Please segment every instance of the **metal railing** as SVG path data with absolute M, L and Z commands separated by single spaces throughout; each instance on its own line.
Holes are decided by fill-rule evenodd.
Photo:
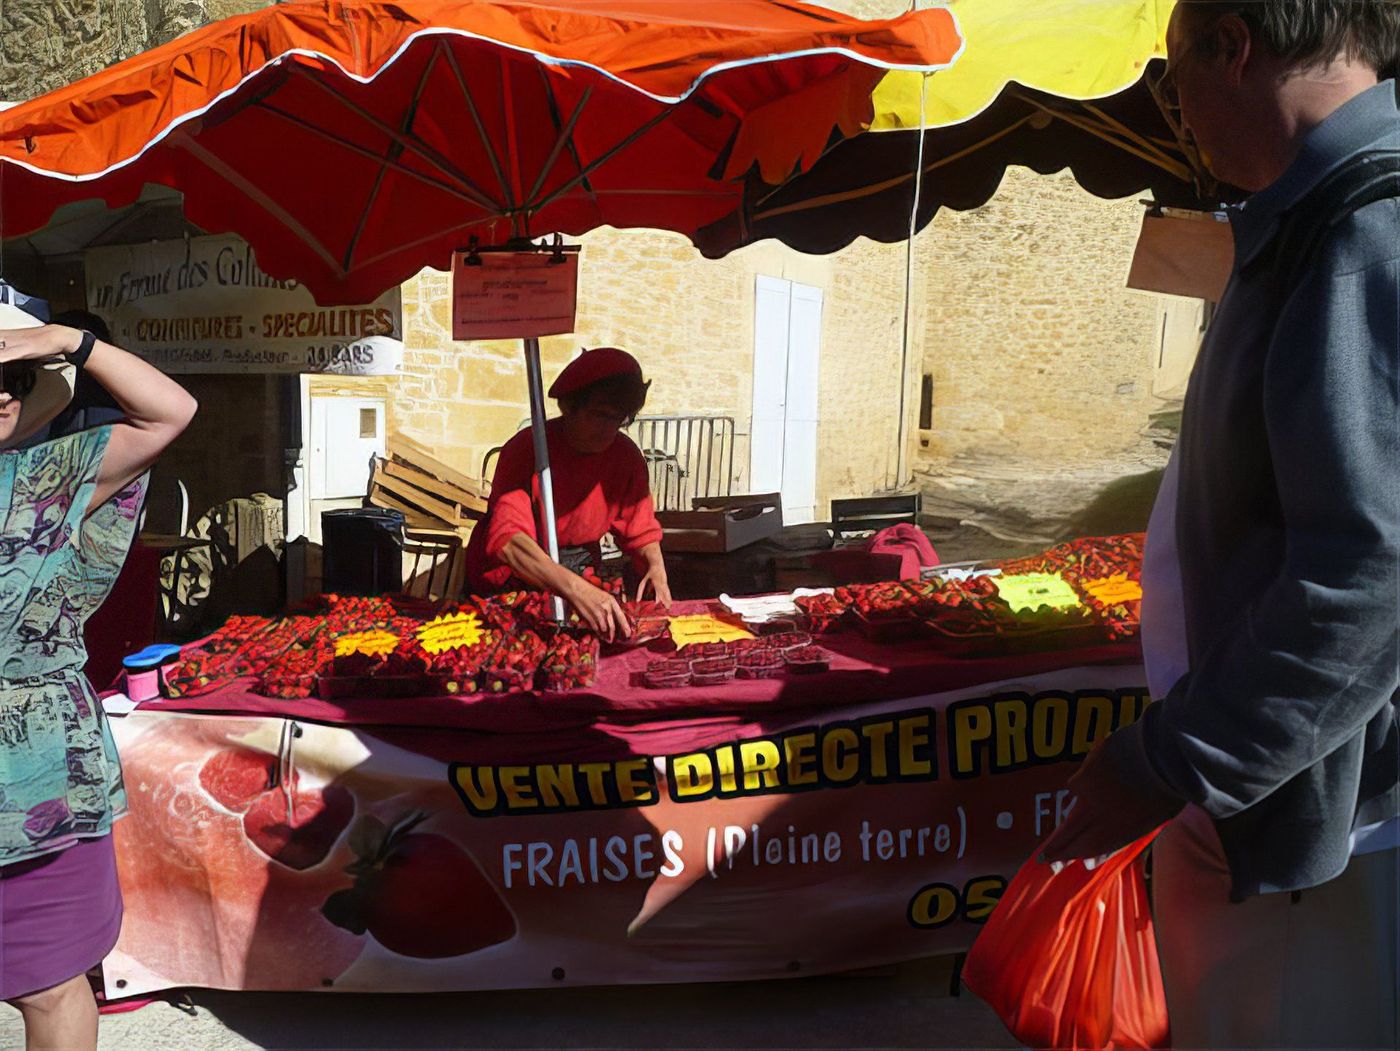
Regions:
M 656 511 L 691 510 L 693 498 L 732 495 L 736 425 L 733 417 L 697 415 L 640 416 L 626 431 L 642 451 L 648 465 L 650 484 Z M 482 462 L 481 476 L 488 480 L 500 446 L 488 451 Z M 518 430 L 531 426 L 528 418 L 518 424 Z
M 628 429 L 629 434 L 641 449 L 648 463 L 652 493 L 657 510 L 689 510 L 695 497 L 731 496 L 736 428 L 734 418 L 726 416 L 687 415 L 640 416 Z

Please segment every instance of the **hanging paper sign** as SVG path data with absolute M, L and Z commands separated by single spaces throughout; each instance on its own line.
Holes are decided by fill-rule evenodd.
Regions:
M 1097 602 L 1105 606 L 1112 606 L 1143 599 L 1143 592 L 1139 582 L 1128 579 L 1127 574 L 1116 574 L 1111 576 L 1090 581 L 1084 583 L 1083 587 Z
M 399 641 L 398 636 L 388 631 L 375 630 L 344 635 L 336 640 L 335 653 L 337 657 L 358 654 L 369 656 L 386 656 L 395 650 Z
M 1062 609 L 1079 607 L 1081 603 L 1078 596 L 1070 586 L 1059 574 L 1038 573 L 1012 575 L 995 578 L 995 585 L 1002 600 L 1006 602 L 1014 612 L 1030 611 L 1041 608 Z
M 573 333 L 576 323 L 578 260 L 577 253 L 521 252 L 473 254 L 462 250 L 453 256 L 453 340 L 513 339 Z
M 1223 214 L 1170 210 L 1166 214 L 1145 216 L 1127 281 L 1128 288 L 1219 302 L 1233 268 L 1235 251 L 1232 229 Z
M 475 646 L 480 642 L 482 635 L 481 623 L 475 613 L 458 613 L 440 617 L 422 626 L 417 633 L 417 639 L 425 652 L 434 655 L 457 649 Z

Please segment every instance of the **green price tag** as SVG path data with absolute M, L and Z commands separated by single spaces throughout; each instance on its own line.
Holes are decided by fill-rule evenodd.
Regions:
M 1038 573 L 1001 576 L 994 579 L 1000 597 L 1016 612 L 1030 611 L 1041 608 L 1064 609 L 1080 607 L 1081 603 L 1077 594 L 1059 574 Z

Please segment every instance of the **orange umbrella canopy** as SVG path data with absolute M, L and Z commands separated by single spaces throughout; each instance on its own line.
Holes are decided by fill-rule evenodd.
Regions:
M 382 0 L 283 3 L 214 24 L 0 115 L 0 234 L 9 237 L 40 229 L 62 203 L 98 197 L 117 208 L 136 200 L 147 182 L 181 190 L 187 219 L 207 231 L 235 231 L 252 243 L 264 271 L 304 282 L 322 303 L 366 301 L 426 266 L 445 267 L 455 247 L 553 233 L 577 235 L 602 225 L 655 227 L 690 234 L 739 208 L 747 173 L 775 183 L 813 164 L 834 137 L 859 133 L 873 117 L 872 92 L 888 69 L 934 70 L 952 63 L 962 47 L 955 21 L 945 9 L 869 23 L 811 6 L 760 0 Z

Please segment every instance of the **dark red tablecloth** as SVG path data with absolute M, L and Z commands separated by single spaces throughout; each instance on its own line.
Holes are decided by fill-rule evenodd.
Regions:
M 601 723 L 617 725 L 675 723 L 678 728 L 714 720 L 747 721 L 779 712 L 822 709 L 950 691 L 982 684 L 1039 675 L 1065 668 L 1141 662 L 1141 651 L 1137 641 L 991 659 L 966 659 L 944 656 L 928 641 L 879 645 L 847 631 L 821 638 L 821 645 L 833 653 L 832 669 L 826 674 L 763 680 L 737 680 L 720 687 L 653 690 L 640 685 L 640 673 L 648 661 L 664 654 L 641 649 L 602 658 L 597 684 L 589 689 L 560 694 L 389 699 L 369 698 L 278 700 L 250 692 L 254 681 L 248 678 L 202 696 L 146 702 L 140 710 L 276 716 L 337 725 L 452 728 L 498 734 L 536 734 Z

